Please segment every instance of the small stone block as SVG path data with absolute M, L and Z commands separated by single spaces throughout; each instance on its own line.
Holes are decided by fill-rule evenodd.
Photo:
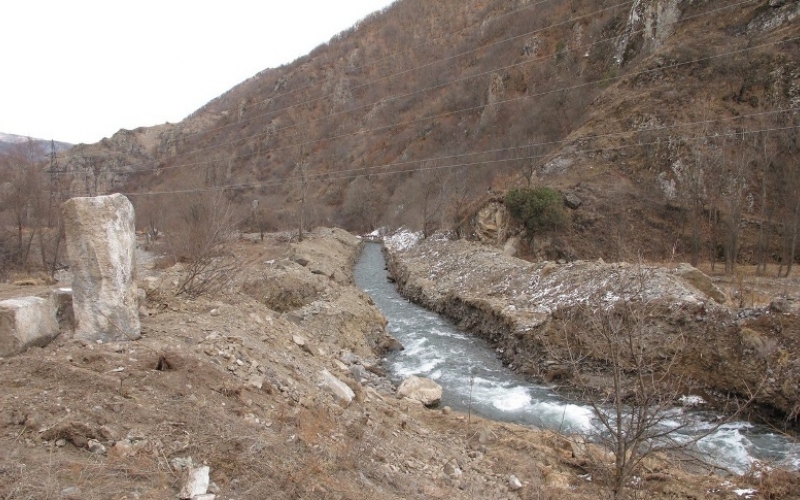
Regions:
M 0 301 L 0 356 L 7 356 L 20 353 L 32 346 L 44 346 L 59 334 L 59 329 L 54 304 L 49 300 L 38 297 L 24 297 Z

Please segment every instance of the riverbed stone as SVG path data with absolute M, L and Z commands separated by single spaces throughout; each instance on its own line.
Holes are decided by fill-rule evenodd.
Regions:
M 355 393 L 349 386 L 333 375 L 327 370 L 327 369 L 323 369 L 319 374 L 321 381 L 321 385 L 332 393 L 338 400 L 346 405 L 349 405 L 355 397 Z
M 692 286 L 705 294 L 716 302 L 722 304 L 726 303 L 727 297 L 711 280 L 711 278 L 699 270 L 687 263 L 682 263 L 675 269 L 675 274 Z
M 56 309 L 51 300 L 38 297 L 24 297 L 0 301 L 0 356 L 10 356 L 21 352 L 32 346 L 45 345 L 58 335 L 59 327 L 56 315 Z
M 140 327 L 135 280 L 135 239 L 133 206 L 124 195 L 113 195 L 70 199 L 62 205 L 69 263 L 73 278 L 73 309 L 75 320 L 75 336 L 86 340 L 105 341 L 133 340 L 140 337 Z
M 414 400 L 419 401 L 426 406 L 435 406 L 441 401 L 442 393 L 442 387 L 437 383 L 429 378 L 414 376 L 410 376 L 402 382 L 397 391 L 397 396 L 402 398 L 405 397 Z

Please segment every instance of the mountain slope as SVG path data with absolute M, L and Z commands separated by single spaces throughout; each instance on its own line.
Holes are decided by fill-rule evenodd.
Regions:
M 40 139 L 35 139 L 23 136 L 12 134 L 8 134 L 0 132 L 0 153 L 4 153 L 13 149 L 16 145 L 24 143 L 31 139 L 40 149 L 45 147 L 49 150 L 51 145 L 51 141 Z M 72 144 L 55 141 L 53 142 L 56 152 L 59 153 L 66 151 L 73 146 Z
M 590 0 L 519 2 L 485 0 L 429 2 L 401 0 L 289 65 L 260 73 L 204 106 L 181 124 L 122 132 L 98 144 L 74 149 L 69 166 L 79 176 L 98 175 L 102 190 L 158 192 L 225 188 L 245 208 L 256 198 L 266 212 L 264 225 L 283 228 L 293 226 L 301 205 L 306 219 L 366 231 L 379 224 L 451 228 L 497 191 L 530 184 L 548 184 L 583 200 L 580 209 L 570 211 L 570 226 L 545 248 L 526 250 L 543 256 L 575 258 L 626 258 L 641 253 L 659 259 L 677 253 L 717 252 L 717 241 L 706 233 L 722 230 L 722 214 L 743 212 L 732 224 L 773 214 L 771 253 L 780 253 L 786 209 L 787 166 L 798 148 L 795 141 L 798 100 L 798 1 L 719 1 L 641 0 L 600 4 Z M 730 187 L 731 168 L 692 170 L 687 165 L 742 164 Z M 720 194 L 734 190 L 740 206 L 724 208 Z M 754 234 L 745 232 L 742 242 L 752 257 Z M 689 228 L 709 213 L 720 221 Z

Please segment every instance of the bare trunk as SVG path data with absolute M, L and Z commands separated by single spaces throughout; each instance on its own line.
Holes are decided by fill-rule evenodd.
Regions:
M 37 231 L 33 230 L 35 231 L 31 231 L 30 235 L 27 239 L 24 250 L 22 256 L 22 267 L 26 266 L 30 255 L 30 251 L 32 246 L 32 242 L 37 232 Z
M 17 236 L 18 241 L 17 248 L 17 253 L 18 257 L 21 257 L 23 253 L 23 227 L 21 219 L 18 219 L 17 226 L 18 232 Z
M 41 259 L 42 269 L 48 269 L 48 262 L 46 252 L 46 248 L 44 240 L 44 232 L 41 227 L 38 232 L 38 240 Z
M 767 173 L 766 168 L 762 176 L 761 188 L 761 216 L 760 220 L 756 256 L 757 262 L 756 275 L 762 275 L 766 272 L 767 249 L 766 233 L 765 229 L 767 212 L 766 208 L 767 202 L 767 194 L 766 179 Z
M 691 247 L 691 254 L 690 261 L 692 266 L 697 267 L 699 263 L 699 259 L 701 246 L 700 225 L 700 221 L 702 206 L 698 206 L 699 202 L 695 200 L 693 209 L 691 225 L 692 225 Z
M 52 260 L 49 267 L 50 271 L 50 277 L 53 278 L 55 274 L 59 256 L 60 250 L 60 246 L 62 238 L 62 225 L 60 221 L 57 230 L 58 232 L 56 238 Z
M 794 210 L 792 233 L 791 240 L 788 251 L 789 255 L 787 265 L 786 277 L 790 277 L 795 259 L 798 235 L 798 229 L 800 225 L 800 197 L 799 197 Z

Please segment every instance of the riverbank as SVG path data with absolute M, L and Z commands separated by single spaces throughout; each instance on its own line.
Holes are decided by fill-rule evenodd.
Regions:
M 126 498 L 173 500 L 192 470 L 210 468 L 209 496 L 203 499 L 430 499 L 599 499 L 609 492 L 602 472 L 608 469 L 608 455 L 573 438 L 441 409 L 431 409 L 397 397 L 380 364 L 387 324 L 368 296 L 352 285 L 352 264 L 359 255 L 361 240 L 343 231 L 319 228 L 298 244 L 286 234 L 241 235 L 226 248 L 241 264 L 239 274 L 218 293 L 193 299 L 175 295 L 174 287 L 184 270 L 180 264 L 166 268 L 155 255 L 137 270 L 139 286 L 147 292 L 141 312 L 143 336 L 137 341 L 103 344 L 82 342 L 67 329 L 50 344 L 0 361 L 0 497 L 10 500 L 37 498 L 90 499 Z M 736 490 L 754 488 L 771 498 L 786 481 L 773 475 L 735 478 L 689 474 L 673 463 L 656 459 L 648 461 L 633 489 L 647 499 L 695 499 L 700 491 L 715 499 L 737 499 Z M 8 286 L 4 292 L 26 294 L 28 289 Z
M 603 391 L 609 384 L 611 352 L 605 348 L 602 324 L 612 317 L 622 316 L 626 332 L 650 361 L 667 360 L 673 376 L 682 380 L 686 396 L 699 396 L 720 408 L 736 396 L 739 402 L 754 398 L 753 409 L 766 421 L 797 428 L 797 414 L 800 407 L 800 324 L 796 302 L 785 297 L 769 306 L 749 309 L 733 307 L 728 297 L 703 274 L 687 265 L 671 267 L 582 261 L 560 264 L 552 262 L 532 263 L 504 255 L 501 250 L 475 243 L 432 238 L 421 240 L 405 232 L 385 240 L 389 271 L 404 296 L 448 317 L 460 326 L 485 338 L 494 345 L 506 364 L 517 372 L 570 389 Z M 576 353 L 582 356 L 576 370 Z

